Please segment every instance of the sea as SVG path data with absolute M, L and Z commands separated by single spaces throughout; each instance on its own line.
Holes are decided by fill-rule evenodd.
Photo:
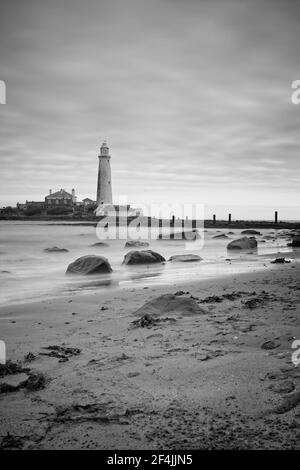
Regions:
M 129 288 L 162 285 L 170 286 L 186 281 L 200 281 L 240 273 L 274 268 L 270 261 L 279 254 L 292 259 L 300 256 L 287 245 L 289 240 L 284 230 L 257 229 L 262 235 L 256 236 L 259 248 L 253 252 L 227 251 L 227 246 L 230 241 L 241 237 L 241 229 L 215 229 L 199 230 L 200 237 L 197 241 L 186 242 L 182 240 L 161 240 L 153 239 L 147 240 L 150 244 L 149 248 L 161 254 L 167 261 L 162 264 L 128 266 L 122 264 L 125 254 L 133 248 L 125 248 L 126 234 L 119 240 L 108 230 L 103 240 L 103 234 L 98 239 L 99 231 L 92 225 L 83 225 L 79 223 L 67 223 L 43 221 L 0 221 L 0 306 L 12 305 L 73 294 L 107 291 L 109 289 Z M 67 265 L 83 255 L 96 255 L 105 256 L 109 261 L 113 269 L 112 273 L 89 276 L 74 276 L 66 275 Z M 182 254 L 198 254 L 203 260 L 195 262 L 180 262 L 168 261 L 171 256 Z M 55 246 L 69 251 L 49 253 L 43 250 Z M 148 233 L 145 228 L 134 238 L 146 239 Z M 99 241 L 105 242 L 108 246 L 91 246 Z M 228 238 L 218 237 L 223 234 Z M 269 239 L 263 239 L 267 234 Z

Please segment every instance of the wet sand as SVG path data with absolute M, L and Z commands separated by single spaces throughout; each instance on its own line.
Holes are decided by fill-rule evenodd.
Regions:
M 30 449 L 249 449 L 299 449 L 300 387 L 300 365 L 296 368 L 291 361 L 293 339 L 300 339 L 299 311 L 300 291 L 300 264 L 295 261 L 262 272 L 242 274 L 206 281 L 182 282 L 169 286 L 127 289 L 68 297 L 0 308 L 0 338 L 6 341 L 8 358 L 45 375 L 46 382 L 41 390 L 31 390 L 21 385 L 19 390 L 0 394 L 0 447 Z M 191 296 L 205 310 L 204 314 L 190 316 L 169 314 L 173 319 L 147 327 L 132 327 L 136 317 L 132 314 L 147 301 L 165 293 L 179 293 L 181 298 Z M 76 348 L 81 350 L 51 350 L 45 348 L 53 345 Z M 19 374 L 1 377 L 2 383 L 13 378 L 17 383 Z M 24 357 L 30 352 L 34 355 L 29 362 L 24 362 Z M 267 349 L 260 347 L 268 341 Z

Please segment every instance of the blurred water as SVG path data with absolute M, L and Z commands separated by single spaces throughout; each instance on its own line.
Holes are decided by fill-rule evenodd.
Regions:
M 62 225 L 46 222 L 0 221 L 0 305 L 4 305 L 66 294 L 72 292 L 88 292 L 94 290 L 123 287 L 144 286 L 159 284 L 173 284 L 179 281 L 199 280 L 217 277 L 228 274 L 243 272 L 271 267 L 269 256 L 280 251 L 288 257 L 295 255 L 287 245 L 287 239 L 281 238 L 262 242 L 262 237 L 258 236 L 258 252 L 253 254 L 234 252 L 227 253 L 226 246 L 230 240 L 240 237 L 241 230 L 230 230 L 235 234 L 228 235 L 229 239 L 217 239 L 213 237 L 222 233 L 228 234 L 229 229 L 216 230 L 208 229 L 204 234 L 204 241 L 186 243 L 179 240 L 150 241 L 150 248 L 167 258 L 175 254 L 195 253 L 202 257 L 203 261 L 190 263 L 168 262 L 162 264 L 146 266 L 122 266 L 124 255 L 130 250 L 124 248 L 125 240 L 107 240 L 108 247 L 90 247 L 94 243 L 99 242 L 94 226 L 82 226 L 75 223 L 71 225 Z M 99 275 L 90 277 L 66 276 L 65 272 L 68 264 L 77 258 L 89 254 L 103 255 L 109 259 L 113 270 L 111 274 Z M 54 246 L 69 249 L 68 253 L 46 253 L 43 249 Z M 259 230 L 263 235 L 270 234 L 270 230 Z M 229 257 L 233 261 L 226 261 Z

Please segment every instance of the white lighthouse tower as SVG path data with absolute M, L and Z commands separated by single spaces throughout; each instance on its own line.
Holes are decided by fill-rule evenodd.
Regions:
M 99 161 L 98 172 L 97 195 L 97 202 L 98 206 L 106 204 L 112 204 L 112 194 L 111 173 L 109 149 L 107 145 L 106 141 L 104 141 L 100 149 Z

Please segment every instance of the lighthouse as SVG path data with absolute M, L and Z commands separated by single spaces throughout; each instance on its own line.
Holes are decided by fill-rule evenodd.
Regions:
M 104 141 L 100 149 L 99 161 L 98 172 L 97 195 L 97 202 L 98 206 L 105 204 L 112 204 L 112 196 L 111 173 L 109 149 L 106 141 Z

